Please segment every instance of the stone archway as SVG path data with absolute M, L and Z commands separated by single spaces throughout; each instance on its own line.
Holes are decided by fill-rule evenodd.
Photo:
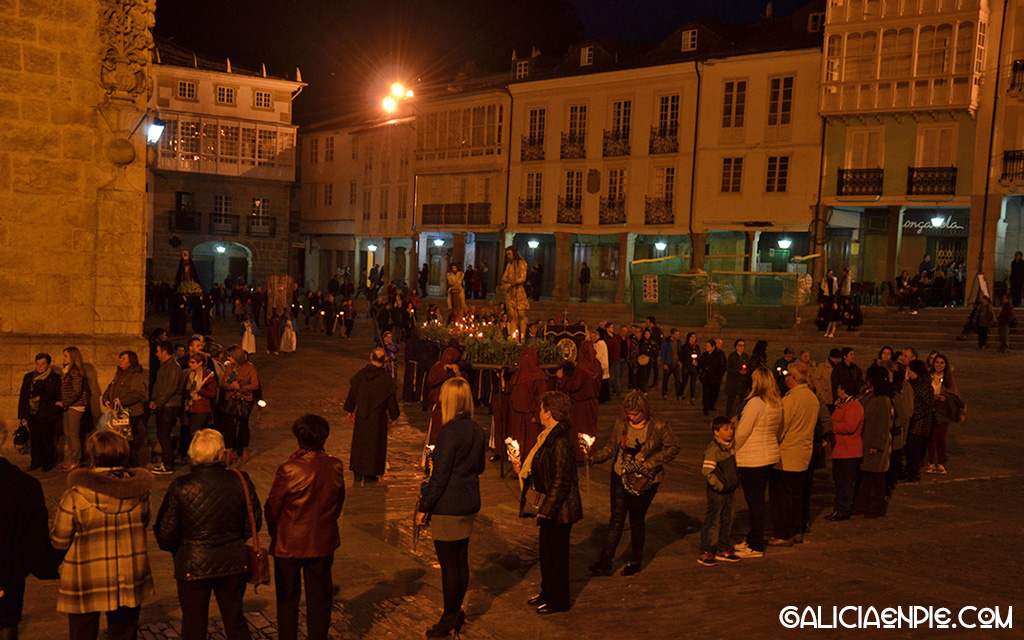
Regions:
M 250 248 L 240 243 L 227 241 L 210 241 L 195 246 L 192 251 L 193 261 L 195 262 L 201 286 L 207 291 L 215 284 L 223 283 L 228 276 L 232 277 L 235 282 L 240 278 L 247 284 L 252 282 L 252 272 L 253 254 Z

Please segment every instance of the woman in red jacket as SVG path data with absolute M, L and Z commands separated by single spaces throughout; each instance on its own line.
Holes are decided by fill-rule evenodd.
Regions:
M 863 453 L 862 437 L 864 422 L 864 410 L 859 400 L 850 394 L 850 390 L 842 384 L 837 387 L 837 397 L 836 409 L 832 416 L 833 425 L 832 434 L 835 442 L 832 453 L 832 471 L 835 488 L 834 510 L 828 515 L 824 517 L 828 520 L 836 521 L 849 519 L 852 514 L 856 480 Z
M 212 408 L 218 392 L 218 386 L 215 373 L 207 368 L 208 362 L 207 357 L 202 351 L 189 356 L 187 378 L 184 402 L 186 410 L 187 420 L 181 431 L 181 438 L 183 442 L 178 444 L 186 450 L 191 440 L 191 435 L 206 427 L 212 420 Z

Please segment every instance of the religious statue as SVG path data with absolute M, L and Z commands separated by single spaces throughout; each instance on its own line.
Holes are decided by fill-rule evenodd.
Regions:
M 175 277 L 175 291 L 186 296 L 202 295 L 203 291 L 198 282 L 198 274 L 189 252 L 183 249 Z
M 516 327 L 515 339 L 519 340 L 525 336 L 527 319 L 525 313 L 530 305 L 524 286 L 528 276 L 528 266 L 526 260 L 521 258 L 517 248 L 509 245 L 505 250 L 506 265 L 502 276 L 501 287 L 505 293 L 505 304 L 510 326 Z

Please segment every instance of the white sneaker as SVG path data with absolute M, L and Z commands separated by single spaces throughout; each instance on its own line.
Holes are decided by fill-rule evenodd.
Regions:
M 744 541 L 734 547 L 734 552 L 737 557 L 742 558 L 759 558 L 764 556 L 764 552 L 755 550 L 751 548 Z

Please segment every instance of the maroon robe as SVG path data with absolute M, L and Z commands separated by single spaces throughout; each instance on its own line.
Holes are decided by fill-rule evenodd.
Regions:
M 459 350 L 450 346 L 442 354 L 439 360 L 431 368 L 427 378 L 427 386 L 430 390 L 429 399 L 433 406 L 428 434 L 428 445 L 435 445 L 442 425 L 442 417 L 440 403 L 440 393 L 442 385 L 450 378 L 456 377 L 456 374 L 445 368 L 446 365 L 456 364 L 461 357 Z
M 282 324 L 280 316 L 274 313 L 267 322 L 267 348 L 269 353 L 276 353 L 280 351 L 281 333 Z
M 521 455 L 523 459 L 535 445 L 538 435 L 543 429 L 539 420 L 540 398 L 549 389 L 548 376 L 539 366 L 536 350 L 532 347 L 525 347 L 521 353 L 518 370 L 511 378 L 511 409 L 509 419 L 508 435 L 519 442 Z
M 558 389 L 568 394 L 572 401 L 570 416 L 577 461 L 581 462 L 585 460 L 582 450 L 579 446 L 579 434 L 584 433 L 596 437 L 598 416 L 598 398 L 600 393 L 602 374 L 602 368 L 596 357 L 596 352 L 592 342 L 584 340 L 579 347 L 576 365 L 572 372 L 566 375 L 559 381 Z

